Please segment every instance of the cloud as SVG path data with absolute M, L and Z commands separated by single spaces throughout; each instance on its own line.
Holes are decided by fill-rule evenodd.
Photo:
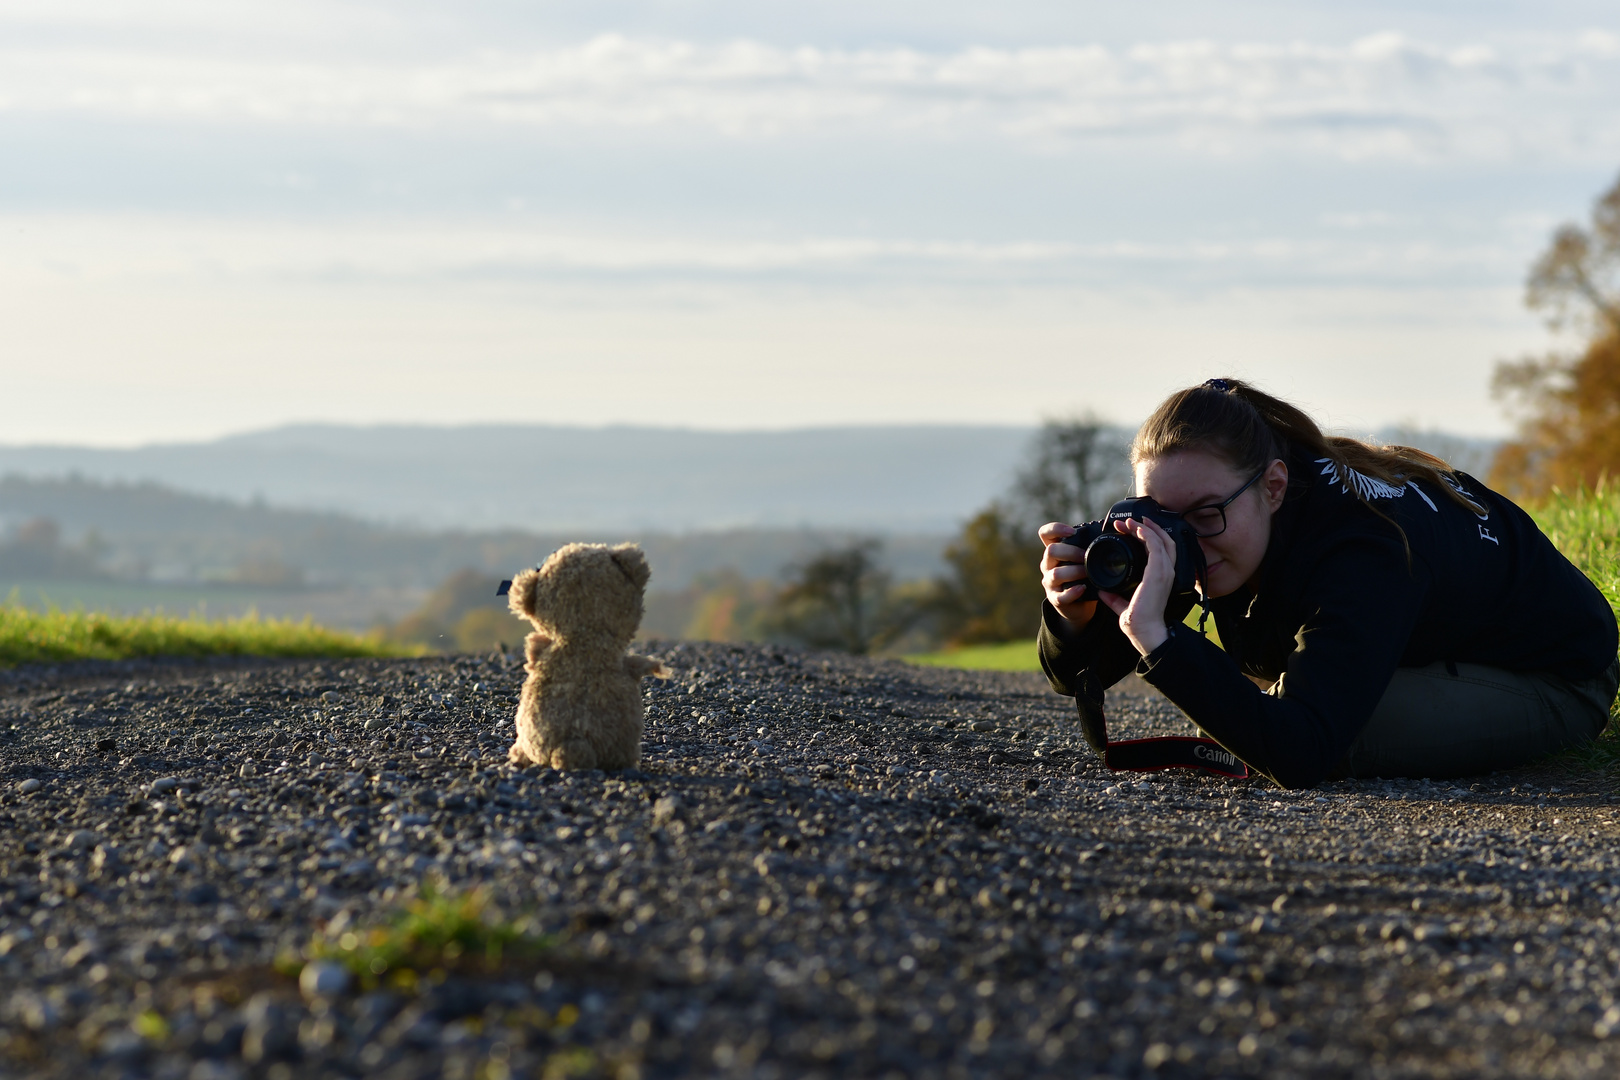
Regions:
M 1052 288 L 1103 281 L 1110 287 L 1206 288 L 1280 279 L 1300 283 L 1475 283 L 1510 278 L 1518 272 L 1522 252 L 1499 236 L 1442 244 L 1395 229 L 1367 237 L 1358 233 L 1390 224 L 1384 215 L 1343 215 L 1338 235 L 1265 235 L 1229 240 L 1067 242 L 1039 241 L 977 242 L 931 238 L 877 238 L 814 233 L 782 239 L 644 230 L 609 231 L 522 216 L 470 219 L 381 218 L 311 221 L 153 214 L 41 215 L 0 216 L 0 233 L 10 238 L 0 257 L 0 283 L 42 278 L 84 282 L 413 284 L 547 281 L 606 288 L 668 282 L 738 282 L 762 287 L 777 282 L 941 286 L 1002 283 Z
M 897 133 L 942 141 L 984 133 L 1052 151 L 1098 139 L 1165 139 L 1218 154 L 1258 138 L 1340 159 L 1588 160 L 1620 151 L 1611 103 L 1620 96 L 1620 38 L 1594 30 L 1550 45 L 1441 47 L 1386 33 L 1340 45 L 1165 42 L 1114 50 L 1095 45 L 1011 49 L 974 47 L 955 50 L 791 48 L 744 40 L 715 44 L 604 35 L 570 46 L 529 53 L 479 52 L 445 64 L 307 57 L 230 59 L 204 52 L 99 47 L 0 51 L 0 115 L 87 116 L 219 124 L 455 129 L 477 124 L 521 132 L 760 138 L 816 134 Z

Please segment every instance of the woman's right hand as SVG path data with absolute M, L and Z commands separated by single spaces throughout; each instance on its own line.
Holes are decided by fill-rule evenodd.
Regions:
M 1045 548 L 1040 566 L 1045 598 L 1057 612 L 1078 630 L 1086 626 L 1094 614 L 1097 600 L 1078 600 L 1082 589 L 1078 587 L 1085 582 L 1084 550 L 1061 542 L 1075 532 L 1071 525 L 1055 521 L 1040 527 L 1039 534 Z

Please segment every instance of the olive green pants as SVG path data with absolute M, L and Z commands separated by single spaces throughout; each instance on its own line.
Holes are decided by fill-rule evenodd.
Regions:
M 1438 663 L 1420 668 L 1399 668 L 1375 711 L 1334 774 L 1336 778 L 1453 778 L 1524 766 L 1542 755 L 1585 745 L 1601 734 L 1607 724 L 1620 680 L 1620 657 L 1601 676 L 1577 682 L 1544 672 L 1518 672 L 1467 663 Z

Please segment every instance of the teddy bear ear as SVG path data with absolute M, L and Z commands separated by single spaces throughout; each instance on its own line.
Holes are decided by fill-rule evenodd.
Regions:
M 638 589 L 644 589 L 650 578 L 650 569 L 645 554 L 639 546 L 627 543 L 618 545 L 610 550 L 610 557 L 616 562 Z
M 532 620 L 535 616 L 535 600 L 540 573 L 536 568 L 521 572 L 513 581 L 508 596 L 509 608 L 514 615 Z

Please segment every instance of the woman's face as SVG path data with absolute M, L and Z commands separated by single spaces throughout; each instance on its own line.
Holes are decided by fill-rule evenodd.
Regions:
M 1269 544 L 1272 516 L 1281 505 L 1287 488 L 1287 467 L 1281 460 L 1273 460 L 1259 479 L 1225 508 L 1227 527 L 1220 535 L 1199 539 L 1207 564 L 1207 595 L 1217 598 L 1232 593 L 1256 576 Z M 1166 509 L 1177 513 L 1225 502 L 1255 474 L 1240 472 L 1221 458 L 1205 451 L 1184 451 L 1138 464 L 1135 470 L 1137 494 L 1151 497 Z

